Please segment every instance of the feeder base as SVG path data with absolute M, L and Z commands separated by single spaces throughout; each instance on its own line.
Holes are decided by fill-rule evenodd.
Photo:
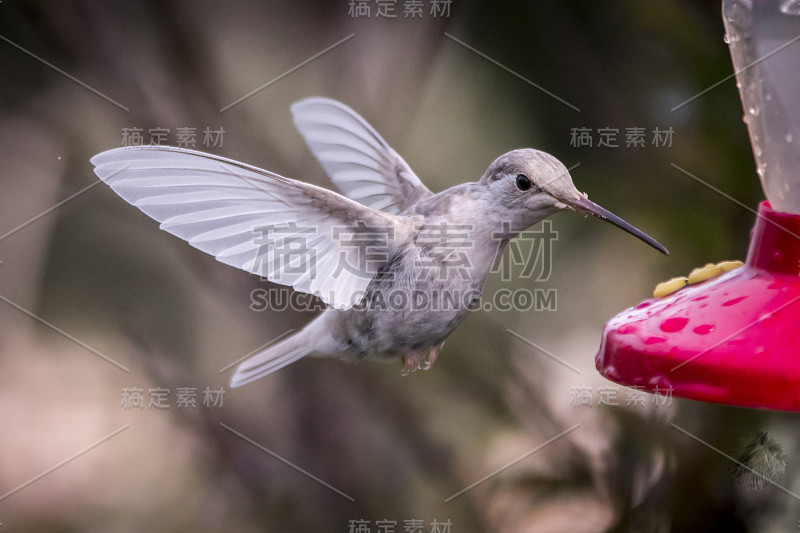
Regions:
M 663 299 L 651 299 L 621 313 L 607 323 L 596 359 L 596 367 L 603 376 L 620 384 L 662 394 L 668 391 L 674 396 L 739 406 L 800 411 L 800 216 L 774 211 L 767 202 L 762 202 L 751 237 L 747 261 L 743 267 L 703 283 L 691 286 Z

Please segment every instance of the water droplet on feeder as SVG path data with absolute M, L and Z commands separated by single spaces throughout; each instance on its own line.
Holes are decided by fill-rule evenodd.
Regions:
M 678 332 L 684 328 L 688 324 L 688 319 L 684 317 L 672 317 L 664 320 L 660 325 L 660 329 L 665 332 L 670 333 Z
M 785 137 L 786 142 L 789 143 L 793 142 L 793 136 L 791 133 L 787 133 Z
M 666 376 L 662 375 L 655 375 L 648 380 L 647 384 L 650 389 L 672 390 L 672 384 L 670 380 Z
M 725 302 L 722 303 L 722 306 L 728 307 L 734 305 L 735 305 L 741 302 L 747 298 L 747 296 L 742 296 L 740 297 L 734 298 Z
M 612 365 L 605 368 L 603 372 L 606 377 L 613 381 L 618 381 L 621 377 L 618 371 L 615 366 Z
M 693 330 L 696 334 L 703 335 L 709 334 L 715 330 L 715 326 L 712 324 L 701 324 L 694 328 Z

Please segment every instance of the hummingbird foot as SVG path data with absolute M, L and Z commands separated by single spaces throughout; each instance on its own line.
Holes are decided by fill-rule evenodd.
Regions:
M 405 376 L 417 370 L 429 370 L 433 365 L 444 344 L 443 342 L 440 345 L 432 347 L 426 350 L 412 352 L 403 356 L 402 359 L 403 364 L 402 375 Z

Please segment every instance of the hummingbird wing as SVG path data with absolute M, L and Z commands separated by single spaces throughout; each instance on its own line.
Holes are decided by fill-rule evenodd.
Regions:
M 363 118 L 350 108 L 335 100 L 317 97 L 301 100 L 290 106 L 295 125 L 322 166 L 341 192 L 348 197 L 369 207 L 397 215 L 406 207 L 433 194 L 414 173 L 409 166 Z
M 187 241 L 193 246 L 214 256 L 220 261 L 306 293 L 314 294 L 333 307 L 343 309 L 351 307 L 360 301 L 369 282 L 393 253 L 395 247 L 409 235 L 411 226 L 407 219 L 372 209 L 331 191 L 232 160 L 200 152 L 164 146 L 138 146 L 115 149 L 101 153 L 92 158 L 96 174 L 124 199 L 161 223 L 161 228 Z

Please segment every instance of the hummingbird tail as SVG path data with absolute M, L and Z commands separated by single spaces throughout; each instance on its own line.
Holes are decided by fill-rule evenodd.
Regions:
M 236 388 L 269 374 L 302 358 L 309 353 L 308 347 L 298 346 L 294 336 L 250 357 L 239 365 L 230 382 L 231 388 Z
M 265 376 L 286 366 L 310 354 L 325 356 L 335 352 L 336 346 L 327 330 L 327 322 L 323 319 L 328 313 L 326 312 L 310 323 L 304 329 L 273 345 L 249 357 L 239 365 L 231 379 L 230 386 L 236 388 Z

